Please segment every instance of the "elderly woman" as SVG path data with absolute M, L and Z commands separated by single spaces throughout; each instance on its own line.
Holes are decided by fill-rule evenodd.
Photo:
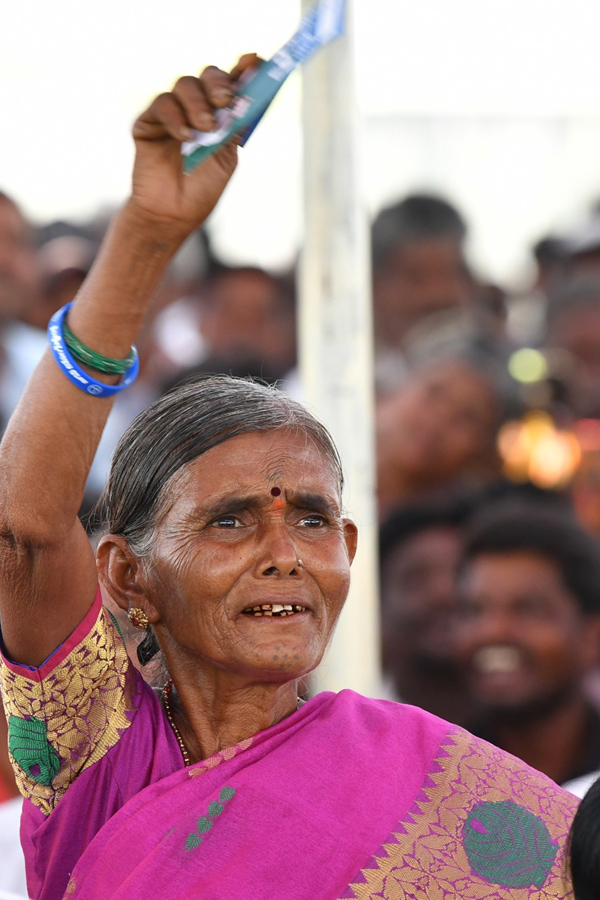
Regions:
M 236 147 L 229 145 L 187 177 L 181 173 L 180 145 L 192 128 L 211 128 L 214 110 L 229 103 L 236 78 L 255 60 L 246 56 L 230 77 L 213 68 L 158 97 L 133 127 L 137 148 L 132 195 L 116 218 L 101 254 L 71 309 L 58 315 L 50 330 L 52 352 L 43 359 L 9 427 L 0 453 L 0 593 L 4 654 L 2 691 L 9 724 L 9 751 L 25 802 L 22 828 L 31 897 L 125 900 L 256 897 L 275 900 L 389 897 L 562 898 L 569 894 L 563 850 L 575 800 L 526 766 L 438 719 L 399 704 L 366 700 L 349 691 L 298 702 L 298 680 L 318 665 L 345 600 L 357 537 L 355 525 L 342 515 L 340 462 L 327 431 L 300 406 L 266 387 L 225 377 L 192 382 L 171 392 L 140 416 L 118 447 L 104 502 L 106 534 L 94 555 L 77 514 L 89 468 L 111 405 L 110 391 L 131 381 L 136 355 L 130 350 L 157 282 L 181 242 L 210 212 L 236 166 Z M 161 692 L 155 693 L 130 663 L 116 622 L 103 606 L 97 583 L 146 634 L 138 654 L 145 663 L 159 646 L 169 674 Z

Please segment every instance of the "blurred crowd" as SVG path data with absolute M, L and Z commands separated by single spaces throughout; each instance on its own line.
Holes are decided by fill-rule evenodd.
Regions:
M 460 212 L 443 197 L 415 193 L 378 212 L 371 229 L 376 395 L 377 500 L 381 525 L 380 570 L 385 697 L 419 705 L 470 730 L 518 756 L 564 785 L 600 770 L 600 206 L 572 233 L 545 236 L 531 249 L 536 276 L 518 295 L 473 273 L 467 257 L 468 228 Z M 184 246 L 155 297 L 152 315 L 139 341 L 141 368 L 139 380 L 117 399 L 91 474 L 82 512 L 93 535 L 93 508 L 104 483 L 110 457 L 121 433 L 137 413 L 176 382 L 198 371 L 258 377 L 297 393 L 295 272 L 226 265 L 215 256 L 207 233 L 199 232 Z M 46 343 L 45 328 L 52 313 L 73 298 L 92 265 L 107 223 L 102 219 L 76 225 L 60 221 L 35 229 L 11 197 L 0 191 L 0 432 L 4 427 Z M 4 819 L 19 807 L 8 763 L 5 722 L 0 722 L 0 843 Z M 0 887 L 24 892 L 23 883 L 5 883 Z

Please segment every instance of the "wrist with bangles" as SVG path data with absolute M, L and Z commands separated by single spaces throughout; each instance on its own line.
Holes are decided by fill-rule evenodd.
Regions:
M 139 359 L 137 349 L 133 344 L 128 356 L 124 359 L 115 359 L 103 356 L 87 346 L 71 332 L 66 322 L 67 314 L 72 305 L 72 301 L 54 313 L 49 322 L 47 331 L 51 350 L 59 367 L 74 385 L 89 395 L 97 397 L 111 397 L 123 390 L 134 382 L 139 372 Z M 97 380 L 81 367 L 79 362 L 105 374 L 123 374 L 123 380 L 118 384 L 110 385 Z

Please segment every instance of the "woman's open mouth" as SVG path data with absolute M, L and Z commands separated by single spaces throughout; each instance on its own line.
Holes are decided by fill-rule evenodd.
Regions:
M 280 604 L 263 604 L 242 610 L 244 615 L 259 617 L 263 616 L 274 617 L 281 617 L 290 616 L 309 611 L 306 607 L 300 605 Z

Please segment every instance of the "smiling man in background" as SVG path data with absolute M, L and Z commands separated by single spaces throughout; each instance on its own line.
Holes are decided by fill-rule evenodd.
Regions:
M 481 712 L 468 726 L 472 732 L 520 758 L 561 784 L 600 768 L 600 716 L 585 695 L 584 678 L 598 662 L 600 643 L 600 545 L 572 519 L 568 511 L 521 502 L 500 506 L 474 523 L 468 537 L 458 582 L 462 620 L 459 631 L 459 653 L 471 699 Z

